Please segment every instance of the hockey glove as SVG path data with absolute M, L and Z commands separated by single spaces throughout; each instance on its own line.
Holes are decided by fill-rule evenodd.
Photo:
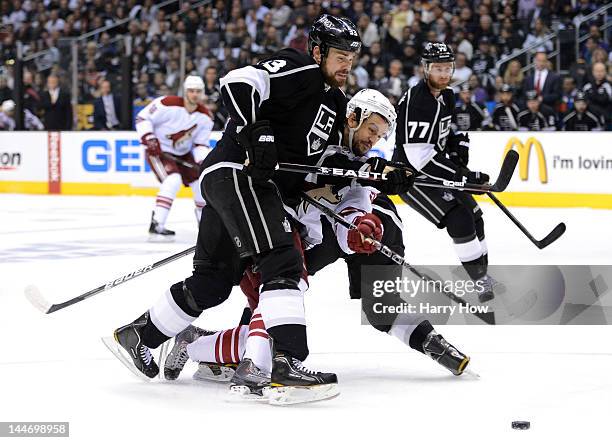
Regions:
M 348 230 L 347 239 L 347 243 L 350 249 L 357 253 L 371 254 L 377 250 L 373 242 L 367 237 L 369 236 L 374 238 L 379 241 L 382 239 L 383 231 L 382 223 L 378 216 L 372 213 L 366 213 L 365 215 L 357 217 L 354 221 L 356 228 Z
M 162 153 L 161 146 L 158 140 L 153 133 L 146 133 L 141 139 L 141 143 L 146 146 L 145 150 L 148 155 L 154 157 L 159 157 Z
M 472 184 L 476 184 L 480 185 L 489 183 L 490 178 L 488 174 L 478 171 L 471 171 L 466 168 L 461 168 L 457 171 L 456 180 L 454 181 L 464 181 L 467 185 Z M 471 191 L 472 194 L 481 195 L 485 192 L 475 192 Z
M 265 182 L 272 178 L 277 164 L 277 152 L 274 139 L 274 134 L 269 121 L 264 120 L 245 126 L 238 135 L 238 141 L 247 150 L 248 160 L 248 164 L 244 170 L 255 182 Z
M 449 137 L 446 147 L 449 153 L 450 160 L 454 162 L 458 166 L 467 167 L 469 160 L 469 136 L 466 134 L 455 134 L 451 137 Z
M 406 166 L 399 168 L 392 166 L 393 162 L 389 162 L 381 157 L 372 157 L 366 161 L 371 165 L 370 172 L 382 173 L 386 173 L 386 180 L 379 182 L 371 182 L 367 184 L 374 187 L 385 194 L 394 195 L 404 193 L 408 191 L 413 185 L 415 177 L 414 173 Z

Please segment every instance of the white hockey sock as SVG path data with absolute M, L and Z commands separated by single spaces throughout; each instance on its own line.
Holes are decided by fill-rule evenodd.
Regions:
M 474 238 L 465 242 L 464 239 L 454 239 L 454 247 L 457 255 L 461 262 L 469 262 L 477 259 L 483 255 L 481 243 L 475 235 Z
M 239 363 L 244 352 L 246 342 L 248 329 L 246 326 L 239 326 L 235 328 L 221 331 L 212 335 L 199 337 L 197 340 L 187 346 L 187 351 L 191 360 L 200 362 L 233 363 Z
M 271 373 L 271 365 L 272 361 L 271 348 L 268 334 L 266 330 L 263 320 L 258 307 L 254 312 L 250 321 L 246 343 L 245 352 L 243 358 L 250 358 L 256 366 L 261 370 L 267 373 Z
M 177 304 L 173 298 L 171 293 L 168 289 L 165 293 L 149 310 L 151 320 L 160 332 L 169 337 L 173 337 L 183 330 L 189 325 L 195 321 L 197 317 L 193 317 L 184 312 Z
M 200 182 L 197 180 L 189 184 L 193 192 L 194 201 L 195 205 L 195 213 L 198 224 L 200 222 L 202 210 L 206 203 L 201 193 Z
M 171 207 L 182 182 L 180 174 L 174 173 L 167 176 L 161 184 L 156 198 L 156 202 L 154 212 L 154 220 L 158 223 L 160 227 L 164 227 Z
M 266 327 L 271 327 L 289 324 L 294 324 L 305 325 L 304 293 L 298 289 L 275 289 L 273 290 L 265 290 L 260 292 L 259 309 Z
M 412 333 L 417 327 L 421 323 L 427 319 L 424 316 L 413 314 L 400 313 L 396 318 L 388 334 L 397 338 L 406 345 L 409 346 L 410 337 Z

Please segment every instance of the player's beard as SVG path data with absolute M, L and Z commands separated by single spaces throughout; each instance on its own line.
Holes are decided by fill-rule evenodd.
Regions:
M 348 80 L 348 76 L 350 72 L 349 70 L 340 70 L 333 72 L 335 73 L 330 73 L 324 64 L 322 67 L 322 72 L 326 83 L 333 87 L 339 88 L 344 86 Z M 345 76 L 339 78 L 335 76 L 339 74 L 345 74 Z
M 438 91 L 442 91 L 448 87 L 450 83 L 450 79 L 446 81 L 442 82 L 438 82 L 434 81 L 431 77 L 428 79 L 429 87 Z

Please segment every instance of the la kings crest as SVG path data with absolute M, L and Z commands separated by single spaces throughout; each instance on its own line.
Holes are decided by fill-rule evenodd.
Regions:
M 317 154 L 321 152 L 331 133 L 335 121 L 336 113 L 324 104 L 321 104 L 318 111 L 311 128 L 306 137 L 308 146 L 307 155 L 309 156 Z

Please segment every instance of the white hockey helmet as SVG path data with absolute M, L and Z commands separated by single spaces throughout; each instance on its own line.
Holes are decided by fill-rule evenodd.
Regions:
M 204 89 L 204 83 L 200 76 L 190 75 L 185 78 L 183 86 L 184 90 L 191 89 L 198 89 L 203 91 Z
M 7 99 L 9 100 L 6 100 L 2 103 L 1 108 L 2 112 L 6 113 L 11 111 L 15 109 L 16 104 L 15 103 L 12 99 Z
M 346 118 L 348 118 L 354 112 L 358 124 L 356 128 L 349 128 L 349 146 L 352 147 L 352 140 L 355 132 L 359 129 L 361 125 L 372 113 L 376 113 L 380 115 L 388 122 L 389 128 L 384 137 L 385 139 L 394 132 L 396 123 L 397 116 L 394 107 L 388 99 L 381 93 L 374 89 L 363 89 L 355 94 L 347 104 Z

